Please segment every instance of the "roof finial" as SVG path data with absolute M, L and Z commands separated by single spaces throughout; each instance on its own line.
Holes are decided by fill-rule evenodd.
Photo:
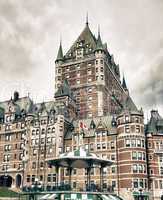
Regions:
M 88 27 L 89 22 L 88 21 L 88 12 L 87 10 L 86 17 L 86 24 Z
M 100 25 L 98 23 L 98 38 L 100 35 Z

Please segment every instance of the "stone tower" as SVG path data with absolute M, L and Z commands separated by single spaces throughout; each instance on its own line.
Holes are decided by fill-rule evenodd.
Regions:
M 119 65 L 115 64 L 114 57 L 109 52 L 107 48 L 107 44 L 102 42 L 100 32 L 99 30 L 97 39 L 91 31 L 87 20 L 84 29 L 76 40 L 66 54 L 63 55 L 62 44 L 60 43 L 57 57 L 55 63 L 55 91 L 59 88 L 65 79 L 67 79 L 71 89 L 73 92 L 76 100 L 78 115 L 81 118 L 86 118 L 105 115 L 109 113 L 114 114 L 118 113 L 121 109 L 124 102 L 128 96 L 127 88 L 124 88 L 121 83 L 120 78 Z

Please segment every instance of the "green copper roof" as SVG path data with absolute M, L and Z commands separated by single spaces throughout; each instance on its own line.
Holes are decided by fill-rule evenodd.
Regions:
M 122 86 L 124 89 L 127 89 L 126 80 L 125 82 L 125 77 L 123 75 Z
M 99 32 L 98 37 L 96 47 L 95 51 L 96 50 L 105 50 L 104 46 L 103 46 L 100 34 Z
M 89 48 L 92 48 L 92 50 L 95 50 L 96 46 L 96 39 L 94 35 L 92 33 L 90 29 L 88 24 L 86 22 L 86 25 L 84 29 L 81 33 L 77 39 L 73 44 L 66 54 L 67 57 L 70 53 L 75 55 L 75 49 L 79 47 L 78 46 L 77 43 L 82 42 L 83 42 L 83 45 L 89 45 Z
M 68 96 L 72 98 L 73 100 L 73 95 L 68 83 L 67 79 L 66 78 L 61 86 L 60 86 L 55 94 L 55 97 Z
M 62 45 L 60 41 L 60 44 L 57 56 L 56 61 L 58 61 L 63 60 L 63 56 Z

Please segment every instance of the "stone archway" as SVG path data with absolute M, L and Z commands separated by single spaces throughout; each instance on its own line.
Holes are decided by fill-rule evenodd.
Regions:
M 7 175 L 8 176 L 3 175 L 1 176 L 0 177 L 0 187 L 11 187 L 13 180 L 11 176 Z
M 22 182 L 22 178 L 20 174 L 17 174 L 16 177 L 16 187 L 19 188 L 20 188 Z

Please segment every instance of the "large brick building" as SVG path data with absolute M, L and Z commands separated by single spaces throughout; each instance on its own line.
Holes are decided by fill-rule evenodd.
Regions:
M 114 61 L 114 57 L 109 52 L 107 48 L 107 44 L 103 43 L 99 31 L 97 39 L 91 32 L 88 22 L 86 22 L 85 28 L 66 54 L 63 55 L 62 44 L 60 44 L 56 61 L 55 62 L 55 91 L 54 100 L 49 102 L 35 103 L 28 97 L 20 98 L 18 92 L 14 92 L 14 97 L 7 101 L 0 103 L 0 185 L 19 188 L 32 185 L 36 179 L 45 187 L 50 187 L 56 183 L 56 170 L 47 165 L 46 159 L 55 158 L 63 153 L 73 151 L 79 148 L 83 148 L 97 154 L 98 156 L 112 160 L 114 164 L 110 167 L 103 170 L 103 188 L 107 191 L 114 192 L 128 200 L 137 199 L 140 193 L 144 195 L 143 199 L 160 199 L 163 187 L 163 120 L 156 110 L 151 111 L 151 118 L 145 126 L 144 122 L 144 118 L 142 109 L 138 109 L 130 96 L 124 77 L 121 82 L 119 67 Z M 86 175 L 85 170 L 73 170 L 72 184 L 73 188 L 83 190 L 86 184 Z M 97 167 L 91 171 L 92 185 L 99 185 L 100 179 Z M 60 182 L 68 182 L 68 174 L 67 170 L 60 170 L 59 173 Z

